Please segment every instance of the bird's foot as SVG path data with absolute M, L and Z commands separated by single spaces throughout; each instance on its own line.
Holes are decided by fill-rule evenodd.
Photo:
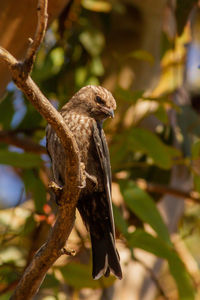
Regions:
M 59 200 L 61 197 L 61 195 L 63 191 L 63 187 L 59 186 L 58 184 L 53 181 L 51 181 L 48 185 L 49 189 L 55 194 L 56 198 L 56 204 L 59 205 Z
M 95 191 L 99 190 L 98 189 L 98 182 L 96 176 L 91 175 L 85 171 L 86 178 L 88 178 L 93 184 L 94 182 L 95 187 Z
M 81 181 L 81 185 L 78 186 L 78 188 L 82 189 L 86 187 L 86 174 L 84 173 L 86 173 L 85 169 L 85 165 L 82 161 L 80 164 L 81 177 L 80 175 Z
M 59 186 L 56 182 L 52 181 L 48 184 L 49 189 L 53 191 L 56 196 L 58 195 L 59 197 L 61 193 L 62 193 L 63 189 L 63 187 Z

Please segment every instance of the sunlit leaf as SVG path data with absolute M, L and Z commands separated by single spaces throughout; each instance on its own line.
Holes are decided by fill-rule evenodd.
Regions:
M 100 58 L 98 57 L 94 57 L 91 63 L 90 69 L 91 69 L 92 74 L 96 75 L 97 76 L 102 76 L 104 73 L 104 68 Z
M 155 63 L 154 62 L 154 58 L 152 54 L 144 50 L 138 50 L 134 51 L 128 54 L 128 57 L 131 57 L 137 59 L 146 61 L 150 63 L 151 64 Z
M 82 0 L 82 6 L 87 9 L 92 11 L 99 12 L 105 12 L 103 13 L 109 12 L 112 8 L 111 3 L 107 1 L 95 0 Z
M 51 71 L 54 73 L 52 74 L 54 74 L 58 73 L 63 65 L 64 61 L 64 52 L 63 48 L 59 47 L 58 47 L 54 49 L 50 52 L 50 57 L 52 61 L 53 65 L 53 67 Z
M 65 58 L 64 53 L 65 55 L 63 48 L 59 47 L 55 47 L 57 48 L 54 48 L 46 55 L 42 52 L 39 56 L 36 61 L 37 68 L 35 67 L 33 71 L 33 78 L 37 81 L 43 81 L 48 79 L 57 74 L 61 71 L 61 69 L 63 66 Z
M 85 67 L 80 67 L 76 69 L 75 76 L 76 85 L 82 87 L 80 86 L 84 85 L 85 80 L 86 82 L 87 74 L 87 68 Z
M 85 31 L 80 34 L 80 40 L 83 45 L 88 52 L 89 53 L 93 56 L 98 56 L 101 52 L 103 49 L 105 42 L 104 37 L 101 32 L 95 30 L 95 29 L 92 29 Z
M 192 155 L 193 159 L 196 159 L 200 157 L 200 139 L 199 139 L 193 143 L 192 148 Z
M 169 234 L 166 225 L 165 225 L 161 216 L 156 206 L 154 201 L 150 196 L 149 194 L 148 194 L 137 186 L 134 182 L 130 181 L 121 181 L 120 186 L 125 202 L 130 209 L 143 221 L 149 224 L 156 232 L 160 238 L 160 239 L 164 240 L 167 244 L 171 245 Z

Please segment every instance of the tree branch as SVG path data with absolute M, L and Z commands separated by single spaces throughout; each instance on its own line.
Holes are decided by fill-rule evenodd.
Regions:
M 157 193 L 163 195 L 167 194 L 182 198 L 183 200 L 186 199 L 190 200 L 196 203 L 200 204 L 200 198 L 198 193 L 192 192 L 186 192 L 182 190 L 168 186 L 160 184 L 149 182 L 143 179 L 138 179 L 137 182 L 138 186 L 142 189 L 150 193 Z
M 6 131 L 0 130 L 0 142 L 10 145 L 13 145 L 22 149 L 25 151 L 34 153 L 39 154 L 47 154 L 46 148 L 36 143 L 31 139 L 27 137 L 21 136 L 13 131 Z
M 38 290 L 48 270 L 51 266 L 63 253 L 62 249 L 73 227 L 75 215 L 75 210 L 80 191 L 79 187 L 83 185 L 83 179 L 78 148 L 76 142 L 59 112 L 54 108 L 29 76 L 35 56 L 37 50 L 44 37 L 47 21 L 47 0 L 39 0 L 39 10 L 38 24 L 34 40 L 27 52 L 26 58 L 23 62 L 19 62 L 6 50 L 0 47 L 0 59 L 7 63 L 10 70 L 14 82 L 24 93 L 28 99 L 53 128 L 58 136 L 65 150 L 67 161 L 65 162 L 68 173 L 65 176 L 65 184 L 59 200 L 59 208 L 56 222 L 49 235 L 45 244 L 38 250 L 30 264 L 25 271 L 11 299 L 16 300 L 26 299 L 27 300 L 32 299 Z

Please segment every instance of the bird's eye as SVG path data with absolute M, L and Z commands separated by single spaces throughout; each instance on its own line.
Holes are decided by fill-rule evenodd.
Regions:
M 105 102 L 100 96 L 96 96 L 96 102 L 100 104 L 105 104 Z

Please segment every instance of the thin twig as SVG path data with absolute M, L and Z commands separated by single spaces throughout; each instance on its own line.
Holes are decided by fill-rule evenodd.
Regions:
M 7 51 L 7 50 L 0 46 L 0 59 L 7 63 L 7 64 L 9 68 L 12 68 L 12 66 L 18 63 L 18 62 L 12 54 Z
M 39 0 L 38 3 L 37 11 L 38 15 L 38 19 L 37 28 L 35 34 L 34 40 L 29 39 L 30 43 L 30 45 L 27 51 L 24 62 L 24 66 L 27 73 L 29 74 L 32 68 L 33 64 L 35 60 L 36 54 L 42 42 L 46 31 L 48 20 L 47 7 L 48 1 L 44 0 Z
M 196 203 L 200 204 L 200 197 L 198 193 L 192 192 L 186 192 L 182 190 L 178 189 L 165 185 L 149 182 L 143 179 L 139 179 L 136 181 L 139 187 L 148 192 L 153 193 L 157 193 L 163 195 L 167 194 L 175 196 L 181 198 L 190 200 Z

